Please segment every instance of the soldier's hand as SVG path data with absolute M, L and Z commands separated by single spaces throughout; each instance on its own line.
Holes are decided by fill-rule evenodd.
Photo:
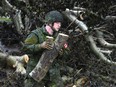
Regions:
M 51 43 L 50 43 L 46 41 L 44 41 L 44 42 L 40 44 L 40 46 L 41 48 L 48 49 L 48 50 L 53 48 Z

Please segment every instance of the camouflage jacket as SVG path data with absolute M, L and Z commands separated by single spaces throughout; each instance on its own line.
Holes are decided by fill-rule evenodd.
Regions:
M 50 36 L 45 29 L 45 26 L 42 26 L 42 27 L 32 31 L 31 34 L 29 34 L 25 41 L 25 44 L 23 50 L 29 53 L 35 53 L 39 51 L 43 51 L 45 49 L 41 49 L 39 46 L 39 44 L 40 44 L 46 40 L 46 36 Z M 55 35 L 53 37 L 57 35 L 55 33 Z

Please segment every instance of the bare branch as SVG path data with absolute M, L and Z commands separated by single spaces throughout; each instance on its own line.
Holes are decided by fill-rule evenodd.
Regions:
M 70 20 L 75 22 L 74 23 L 85 33 L 88 33 L 88 29 L 86 25 L 81 21 L 77 19 L 74 15 L 71 14 L 69 9 L 65 9 L 67 10 L 62 13 Z
M 9 11 L 11 11 L 15 8 L 6 0 L 2 0 L 2 2 L 4 10 Z
M 106 54 L 110 55 L 112 52 L 111 50 L 102 50 L 100 49 L 99 51 Z
M 4 0 L 2 1 L 4 10 L 5 10 L 12 15 L 11 16 L 11 17 L 16 27 L 17 32 L 20 34 L 22 34 L 22 31 L 24 28 L 21 17 L 21 10 L 19 10 L 12 6 L 7 0 Z
M 31 27 L 31 25 L 29 17 L 26 15 L 25 16 L 25 30 L 26 34 L 29 34 L 30 30 L 29 30 Z
M 87 31 L 87 33 L 85 34 L 85 39 L 86 39 L 86 41 L 88 41 L 89 42 L 90 47 L 94 53 L 99 58 L 103 60 L 109 64 L 111 64 L 111 65 L 116 65 L 116 62 L 114 62 L 108 59 L 107 58 L 98 48 L 96 45 L 95 41 L 94 41 L 93 36 L 88 33 L 88 27 L 82 21 L 80 21 L 77 18 L 70 13 L 70 10 L 68 9 L 64 12 L 63 13 L 65 16 L 68 17 L 69 20 L 74 21 L 75 20 L 75 24 L 77 24 L 78 27 L 83 31 Z M 106 42 L 104 42 L 105 43 L 105 47 L 107 45 L 107 48 L 109 46 L 111 47 L 112 46 L 111 44 L 108 44 Z M 114 44 L 113 47 L 115 47 Z M 98 33 L 99 34 L 99 33 Z M 98 35 L 99 36 L 99 35 Z M 101 37 L 100 37 L 101 38 Z M 102 41 L 103 42 L 103 41 Z
M 105 19 L 107 21 L 116 20 L 116 16 L 106 16 Z
M 19 34 L 22 34 L 22 32 L 24 28 L 21 17 L 21 10 L 16 10 L 15 13 L 16 14 L 12 16 L 12 18 L 15 24 L 17 30 Z
M 85 35 L 86 40 L 89 42 L 90 47 L 94 53 L 97 57 L 103 60 L 109 64 L 114 65 L 116 65 L 116 62 L 110 61 L 112 60 L 107 59 L 107 57 L 105 57 L 105 55 L 99 51 L 97 46 L 96 45 L 95 41 L 94 41 L 92 36 L 90 35 Z
M 112 48 L 116 48 L 116 44 L 112 44 L 107 42 L 108 41 L 105 41 L 103 37 L 103 33 L 100 31 L 96 30 L 96 33 L 98 41 L 103 47 Z

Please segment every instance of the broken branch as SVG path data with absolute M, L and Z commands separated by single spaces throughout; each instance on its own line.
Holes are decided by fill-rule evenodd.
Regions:
M 7 0 L 3 0 L 2 2 L 4 10 L 8 11 L 7 12 L 11 14 L 11 17 L 16 27 L 17 32 L 20 34 L 22 34 L 22 30 L 24 29 L 24 26 L 22 22 L 21 15 L 21 10 L 16 9 L 16 7 L 12 6 Z
M 103 60 L 109 64 L 114 65 L 116 65 L 116 62 L 114 62 L 106 58 L 104 54 L 99 51 L 97 45 L 96 47 L 95 41 L 94 41 L 92 36 L 90 35 L 85 35 L 86 41 L 88 41 L 90 46 L 90 47 L 94 53 L 97 57 Z
M 103 37 L 103 33 L 100 31 L 96 30 L 96 33 L 98 41 L 103 47 L 112 48 L 116 48 L 116 44 L 112 44 L 107 42 L 108 41 L 105 41 Z
M 85 39 L 86 39 L 86 41 L 88 41 L 89 42 L 90 47 L 92 50 L 97 57 L 105 61 L 105 62 L 107 62 L 108 64 L 111 64 L 111 65 L 116 65 L 116 62 L 111 61 L 109 59 L 107 59 L 107 57 L 105 57 L 105 55 L 99 49 L 96 45 L 95 41 L 94 40 L 92 35 L 88 33 L 89 31 L 88 31 L 88 27 L 82 21 L 80 21 L 74 16 L 70 12 L 70 10 L 69 9 L 66 9 L 66 11 L 63 12 L 63 13 L 70 21 L 74 21 L 75 20 L 75 23 L 82 31 L 87 32 L 85 33 Z M 111 45 L 111 44 L 107 44 L 107 46 Z M 106 43 L 105 43 L 105 46 L 106 46 Z M 98 33 L 99 34 L 99 33 Z M 98 35 L 99 36 L 99 35 Z M 102 41 L 103 42 L 103 41 Z M 113 46 L 114 46 L 114 45 Z
M 16 68 L 16 72 L 23 74 L 26 74 L 26 71 L 24 67 L 26 63 L 27 64 L 29 60 L 28 54 L 27 56 L 26 54 L 22 56 L 14 56 L 10 55 L 0 52 L 0 60 L 4 61 L 2 62 L 7 62 L 7 65 L 12 67 L 15 68 Z

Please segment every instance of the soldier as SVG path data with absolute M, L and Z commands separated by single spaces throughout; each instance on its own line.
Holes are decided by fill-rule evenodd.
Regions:
M 29 74 L 34 68 L 38 62 L 40 57 L 41 57 L 42 53 L 45 49 L 50 49 L 53 47 L 44 40 L 46 40 L 46 36 L 51 36 L 55 38 L 57 36 L 58 32 L 61 27 L 61 23 L 63 22 L 63 18 L 61 13 L 57 11 L 50 11 L 50 12 L 46 14 L 45 19 L 45 23 L 42 27 L 32 31 L 31 34 L 29 34 L 25 41 L 25 44 L 23 49 L 24 51 L 29 53 L 31 54 L 30 57 L 29 63 L 27 65 L 27 78 L 25 82 L 25 87 L 44 87 L 45 83 L 44 85 L 45 82 L 43 82 L 47 79 L 45 78 L 39 83 L 35 81 L 35 80 L 30 77 L 29 78 Z M 54 87 L 63 87 L 62 79 L 60 77 L 60 72 L 58 66 L 59 68 L 58 64 L 55 63 L 51 69 L 49 71 L 51 77 L 49 79 L 53 80 L 52 81 L 52 85 L 54 85 Z M 49 87 L 51 87 L 50 84 Z M 56 71 L 58 72 L 53 72 Z M 56 68 L 57 66 L 57 70 Z M 47 75 L 46 77 L 48 77 Z

